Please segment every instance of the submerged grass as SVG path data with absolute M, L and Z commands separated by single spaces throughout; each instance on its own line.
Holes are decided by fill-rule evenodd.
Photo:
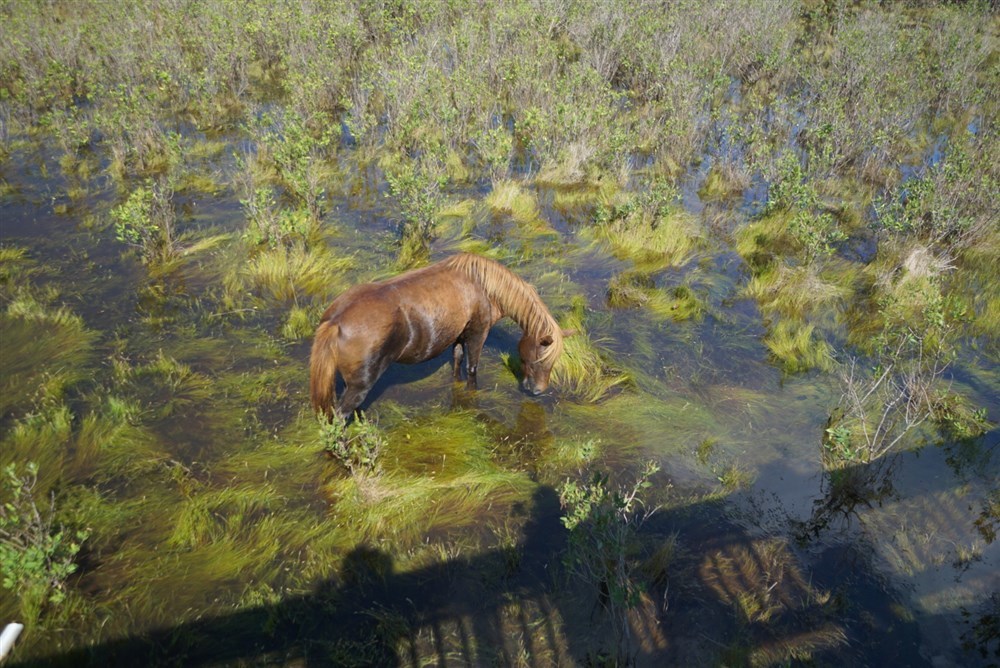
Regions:
M 561 391 L 591 403 L 601 400 L 617 389 L 628 387 L 634 382 L 627 370 L 616 365 L 597 346 L 586 333 L 583 326 L 583 304 L 579 301 L 574 309 L 563 318 L 561 324 L 564 330 L 576 330 L 575 335 L 565 338 L 563 354 L 557 362 L 552 372 L 552 382 L 557 384 Z
M 400 546 L 417 544 L 430 533 L 480 526 L 491 514 L 529 497 L 535 486 L 525 475 L 496 471 L 468 471 L 450 479 L 433 476 L 416 476 L 387 471 L 378 475 L 358 475 L 332 481 L 323 488 L 332 505 L 331 521 L 336 529 L 349 535 L 355 544 L 389 540 Z
M 0 316 L 0 339 L 3 343 L 3 353 L 0 357 L 0 417 L 27 411 L 35 404 L 61 400 L 69 388 L 90 377 L 88 368 L 94 357 L 94 348 L 100 334 L 87 328 L 82 319 L 63 307 L 47 308 L 30 296 L 22 295 L 9 302 Z M 24 388 L 32 388 L 28 393 Z
M 608 285 L 608 305 L 617 308 L 641 307 L 647 309 L 658 319 L 678 322 L 695 319 L 702 315 L 704 307 L 702 303 L 695 295 L 691 288 L 682 284 L 669 289 L 657 287 L 651 276 L 636 272 L 629 272 L 612 277 Z
M 783 319 L 771 327 L 764 338 L 764 342 L 773 357 L 779 362 L 786 373 L 797 373 L 811 369 L 830 370 L 833 366 L 832 347 L 816 333 L 814 325 L 800 321 Z

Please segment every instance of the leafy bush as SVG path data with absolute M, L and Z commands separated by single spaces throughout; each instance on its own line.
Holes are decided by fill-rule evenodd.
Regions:
M 349 425 L 343 420 L 338 419 L 328 420 L 324 417 L 319 417 L 319 436 L 325 452 L 346 467 L 351 473 L 371 473 L 378 469 L 378 456 L 387 441 L 376 423 L 366 419 L 360 411 L 353 423 Z
M 659 464 L 649 461 L 632 485 L 611 489 L 607 474 L 594 473 L 587 483 L 567 481 L 558 492 L 563 510 L 562 524 L 569 530 L 569 546 L 564 560 L 568 571 L 599 592 L 600 601 L 609 614 L 617 642 L 617 659 L 628 666 L 629 638 L 630 631 L 627 613 L 638 605 L 642 589 L 634 579 L 629 549 L 638 528 L 656 509 L 644 508 L 643 491 L 651 487 L 650 478 L 659 471 Z
M 124 202 L 114 207 L 111 211 L 117 240 L 138 248 L 144 261 L 150 264 L 166 261 L 172 258 L 176 252 L 175 216 L 172 202 L 173 192 L 165 178 L 136 188 Z
M 778 164 L 778 174 L 769 188 L 767 206 L 765 215 L 780 210 L 790 210 L 793 215 L 789 225 L 789 230 L 804 250 L 807 264 L 833 253 L 835 243 L 843 240 L 847 237 L 840 229 L 834 216 L 827 210 L 818 193 L 815 186 L 807 177 L 797 156 L 790 152 L 783 155 Z
M 38 466 L 30 461 L 21 474 L 13 463 L 3 468 L 3 488 L 7 498 L 0 507 L 0 566 L 3 587 L 19 597 L 22 612 L 30 620 L 36 620 L 46 605 L 59 605 L 65 598 L 66 579 L 77 570 L 76 557 L 89 534 L 85 529 L 71 532 L 55 522 L 55 498 L 53 493 L 47 510 L 39 507 L 35 497 L 35 490 L 38 480 Z

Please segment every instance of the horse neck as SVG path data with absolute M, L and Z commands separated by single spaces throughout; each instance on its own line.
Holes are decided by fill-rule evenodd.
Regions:
M 553 353 L 561 352 L 562 344 L 561 329 L 542 301 L 533 287 L 504 266 L 490 259 L 470 254 L 462 254 L 447 260 L 452 266 L 472 276 L 490 298 L 500 307 L 504 314 L 514 320 L 525 333 L 540 338 L 549 334 L 558 345 L 551 346 Z

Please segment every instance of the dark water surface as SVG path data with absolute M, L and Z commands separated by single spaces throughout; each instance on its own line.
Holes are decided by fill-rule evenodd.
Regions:
M 480 221 L 466 234 L 446 227 L 431 252 L 436 259 L 456 250 L 464 239 L 484 241 L 534 285 L 558 318 L 581 300 L 588 334 L 610 362 L 630 372 L 635 383 L 592 404 L 556 389 L 539 399 L 523 396 L 500 356 L 516 357 L 517 328 L 506 322 L 492 331 L 484 352 L 478 393 L 452 386 L 447 357 L 386 372 L 363 407 L 387 433 L 384 479 L 356 487 L 321 453 L 307 407 L 308 341 L 279 335 L 290 304 L 259 299 L 227 304 L 222 289 L 244 219 L 236 194 L 179 192 L 180 227 L 188 242 L 224 234 L 220 242 L 181 260 L 167 275 L 153 277 L 115 237 L 106 212 L 119 195 L 97 178 L 84 196 L 71 200 L 55 157 L 44 147 L 15 154 L 3 175 L 12 190 L 0 201 L 3 246 L 23 248 L 38 271 L 15 279 L 34 290 L 54 289 L 48 308 L 68 307 L 98 336 L 70 403 L 77 414 L 74 433 L 113 396 L 133 403 L 132 436 L 121 429 L 88 451 L 81 436 L 70 437 L 58 459 L 64 481 L 100 490 L 94 503 L 122 519 L 117 531 L 95 536 L 75 585 L 92 606 L 65 631 L 28 636 L 29 660 L 74 665 L 90 660 L 139 665 L 149 660 L 189 665 L 255 663 L 335 666 L 360 647 L 368 661 L 390 665 L 570 665 L 591 653 L 601 613 L 593 597 L 561 586 L 557 571 L 565 544 L 556 489 L 566 478 L 600 467 L 625 480 L 649 458 L 657 462 L 657 512 L 641 528 L 646 545 L 675 540 L 677 557 L 643 602 L 647 627 L 633 628 L 640 665 L 704 665 L 814 661 L 819 665 L 961 666 L 988 663 L 969 643 L 992 592 L 1000 591 L 1000 546 L 981 521 L 1000 478 L 1000 430 L 965 443 L 943 442 L 929 431 L 916 435 L 896 454 L 850 471 L 863 494 L 847 499 L 832 486 L 820 460 L 823 429 L 841 390 L 832 374 L 815 371 L 787 376 L 771 361 L 762 339 L 767 327 L 755 303 L 739 293 L 749 274 L 725 235 L 709 232 L 689 263 L 654 273 L 658 289 L 687 284 L 703 302 L 703 316 L 680 323 L 643 310 L 607 307 L 608 281 L 630 267 L 556 206 L 550 189 L 535 192 L 550 233 L 531 236 L 509 220 Z M 325 223 L 334 255 L 354 257 L 352 268 L 331 277 L 331 288 L 392 273 L 394 223 L 381 208 L 376 196 L 334 196 Z M 1000 422 L 1000 369 L 972 350 L 951 369 L 954 388 Z M 744 222 L 760 197 L 705 203 L 696 192 L 706 169 L 698 166 L 684 191 L 683 204 L 706 231 L 720 208 Z M 11 438 L 25 410 L 1 416 L 5 438 Z M 33 353 L 10 338 L 2 342 L 4 358 Z M 300 293 L 296 298 L 319 310 L 327 297 Z M 346 515 L 348 499 L 360 499 L 367 515 Z M 158 371 L 157 359 L 173 359 L 187 370 Z M 92 461 L 119 462 L 115 470 L 95 470 Z M 197 516 L 208 528 L 181 530 Z M 416 521 L 399 503 L 420 506 Z M 116 375 L 113 359 L 133 369 Z

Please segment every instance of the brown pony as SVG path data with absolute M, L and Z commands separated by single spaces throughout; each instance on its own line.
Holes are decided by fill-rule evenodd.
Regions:
M 524 331 L 518 346 L 524 374 L 522 386 L 527 392 L 538 395 L 548 387 L 551 369 L 563 350 L 563 332 L 538 296 L 534 288 L 499 263 L 477 255 L 459 254 L 437 263 L 384 281 L 354 286 L 334 300 L 322 316 L 311 351 L 310 378 L 312 405 L 317 412 L 346 419 L 361 403 L 377 379 L 392 362 L 416 363 L 431 359 L 453 345 L 454 379 L 461 379 L 461 362 L 464 354 L 469 389 L 475 388 L 478 362 L 487 335 L 492 326 L 505 315 L 511 317 Z M 335 386 L 337 372 L 346 386 L 338 402 Z

